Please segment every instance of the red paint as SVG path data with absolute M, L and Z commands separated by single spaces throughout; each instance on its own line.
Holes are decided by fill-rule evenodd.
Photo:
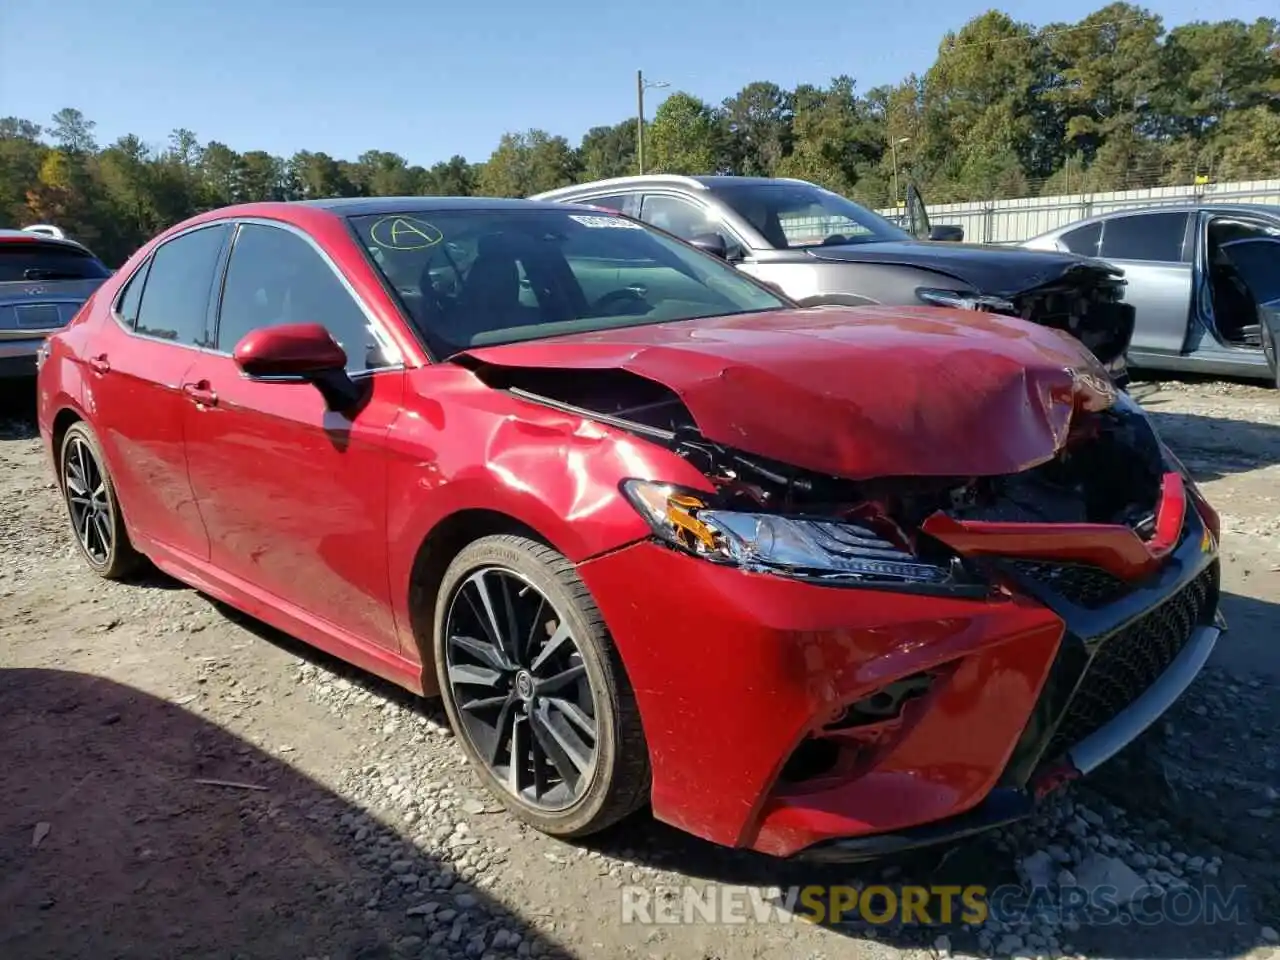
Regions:
M 824 473 L 856 479 L 890 476 L 982 476 L 1017 472 L 1051 459 L 1065 442 L 1075 410 L 1108 407 L 1114 394 L 1107 373 L 1069 335 L 995 314 L 924 307 L 833 307 L 725 317 L 706 321 L 639 326 L 469 351 L 475 358 L 497 365 L 575 369 L 622 368 L 666 385 L 680 395 L 706 437 L 750 452 Z M 973 423 L 986 425 L 980 440 L 972 436 Z
M 310 374 L 333 370 L 342 370 L 347 362 L 346 354 L 322 325 L 313 323 L 283 325 L 249 332 L 235 347 L 233 356 L 238 366 L 250 375 L 288 376 Z
M 1181 474 L 1170 472 L 1163 476 L 1155 533 L 1150 541 L 1144 541 L 1129 527 L 1117 525 L 958 521 L 940 512 L 926 519 L 920 528 L 963 554 L 1033 558 L 1040 557 L 1095 565 L 1126 581 L 1138 579 L 1158 568 L 1176 544 L 1185 521 L 1186 499 L 1185 486 Z
M 55 418 L 71 413 L 88 421 L 100 437 L 134 543 L 170 574 L 237 608 L 414 691 L 433 692 L 429 639 L 414 630 L 423 599 L 410 588 L 416 563 L 431 550 L 433 534 L 461 518 L 530 529 L 575 562 L 610 626 L 637 697 L 652 761 L 654 815 L 709 840 L 785 855 L 822 839 L 909 828 L 971 809 L 987 796 L 1012 752 L 1056 652 L 1064 625 L 1052 612 L 1028 600 L 997 594 L 982 601 L 813 585 L 717 565 L 660 547 L 618 488 L 626 478 L 656 479 L 710 492 L 710 481 L 668 449 L 620 430 L 489 388 L 460 364 L 432 363 L 341 220 L 329 211 L 304 205 L 262 204 L 204 214 L 192 223 L 239 215 L 287 221 L 315 238 L 401 349 L 405 366 L 368 375 L 360 403 L 337 414 L 310 383 L 257 381 L 245 371 L 304 374 L 341 365 L 334 343 L 306 326 L 250 333 L 231 356 L 133 337 L 108 312 L 121 285 L 162 237 L 143 247 L 51 344 L 39 381 L 41 432 L 51 453 Z M 1072 340 L 1044 328 L 989 315 L 929 308 L 796 311 L 628 329 L 473 351 L 486 363 L 574 368 L 621 366 L 677 389 L 708 436 L 765 456 L 850 476 L 1009 472 L 1046 460 L 1066 440 L 1075 412 L 1107 403 L 1106 378 Z M 957 524 L 935 517 L 930 531 L 969 552 L 1025 550 L 1130 570 L 1159 558 L 1133 535 L 1118 528 Z M 779 775 L 794 750 L 852 702 L 893 680 L 925 670 L 939 674 L 926 697 L 872 739 L 833 734 L 850 759 L 844 773 L 789 786 Z M 1185 509 L 1181 483 L 1166 483 L 1155 550 L 1166 547 L 1174 513 Z M 1212 527 L 1216 517 L 1193 489 L 1190 498 Z

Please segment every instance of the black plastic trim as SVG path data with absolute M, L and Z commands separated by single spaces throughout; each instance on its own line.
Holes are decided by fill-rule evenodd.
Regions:
M 788 859 L 805 862 L 832 863 L 849 863 L 875 859 L 925 847 L 951 843 L 1010 824 L 1030 816 L 1036 807 L 1030 792 L 1009 788 L 996 788 L 976 807 L 960 815 L 894 833 L 884 833 L 852 838 L 838 838 L 817 843 L 798 852 Z
M 1207 552 L 1200 549 L 1205 527 L 1189 499 L 1181 542 L 1159 571 L 1110 605 L 1092 610 L 1072 603 L 1035 580 L 1020 576 L 1011 565 L 994 562 L 991 566 L 1016 583 L 1019 590 L 1040 602 L 1062 618 L 1066 625 L 1060 647 L 1042 691 L 1000 781 L 1003 786 L 1024 787 L 1044 760 L 1054 760 L 1044 755 L 1090 662 L 1103 641 L 1162 605 L 1185 588 L 1217 560 L 1217 551 Z M 1216 612 L 1216 601 L 1210 611 Z

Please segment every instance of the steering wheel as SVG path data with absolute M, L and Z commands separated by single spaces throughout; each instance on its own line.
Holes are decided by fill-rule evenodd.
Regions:
M 591 310 L 595 313 L 614 315 L 621 315 L 626 312 L 615 308 L 635 304 L 643 304 L 647 310 L 649 306 L 641 289 L 633 286 L 612 291 L 603 295 L 591 304 Z

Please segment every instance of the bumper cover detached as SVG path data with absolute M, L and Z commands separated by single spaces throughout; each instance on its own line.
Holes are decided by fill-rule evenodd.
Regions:
M 1024 589 L 1059 614 L 1067 625 L 1062 644 L 1035 710 L 998 785 L 978 806 L 960 815 L 893 834 L 830 840 L 802 850 L 794 859 L 822 862 L 853 862 L 955 841 L 1031 816 L 1038 799 L 1070 781 L 1093 772 L 1152 726 L 1183 694 L 1202 670 L 1227 624 L 1218 609 L 1218 561 L 1214 544 L 1196 510 L 1188 510 L 1180 542 L 1164 568 L 1145 582 L 1131 587 L 1114 583 L 1102 592 L 1097 570 L 1082 567 L 1074 577 L 1045 577 L 1049 564 L 1022 565 L 1035 571 L 1041 583 L 1023 581 Z M 1109 601 L 1105 610 L 1083 606 L 1104 597 Z
M 991 557 L 990 566 L 1018 588 L 1015 599 L 976 600 L 815 585 L 718 566 L 645 541 L 581 564 L 579 570 L 611 628 L 635 692 L 652 759 L 652 806 L 656 818 L 713 842 L 779 856 L 825 861 L 855 861 L 960 839 L 1028 816 L 1040 795 L 1095 768 L 1140 734 L 1178 698 L 1202 668 L 1220 632 L 1216 546 L 1195 510 L 1187 510 L 1182 537 L 1157 570 L 1140 580 L 1100 586 L 1098 570 L 1051 563 L 1021 565 Z M 858 742 L 844 727 L 851 709 L 907 678 L 926 676 L 927 687 L 873 743 Z M 832 764 L 796 774 L 795 761 L 812 744 L 835 745 Z M 1086 572 L 1081 590 L 1076 576 L 1046 575 L 1052 567 Z
M 1068 751 L 1066 764 L 1044 771 L 1044 784 L 1050 787 L 1090 773 L 1142 734 L 1181 696 L 1205 664 L 1222 630 L 1218 625 L 1196 627 L 1184 649 L 1156 682 L 1109 722 Z M 996 787 L 980 805 L 963 814 L 902 832 L 859 838 L 838 839 L 819 843 L 799 852 L 793 859 L 815 862 L 855 862 L 958 841 L 1023 819 L 1034 813 L 1039 781 L 1035 780 L 1026 788 Z

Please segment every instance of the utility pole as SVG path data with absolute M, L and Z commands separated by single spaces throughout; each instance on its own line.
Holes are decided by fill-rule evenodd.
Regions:
M 637 70 L 637 152 L 638 174 L 643 174 L 644 170 L 644 92 L 645 88 L 642 70 Z
M 665 81 L 645 81 L 642 70 L 637 70 L 637 161 L 639 174 L 644 174 L 644 93 L 647 88 L 664 88 L 670 85 Z

